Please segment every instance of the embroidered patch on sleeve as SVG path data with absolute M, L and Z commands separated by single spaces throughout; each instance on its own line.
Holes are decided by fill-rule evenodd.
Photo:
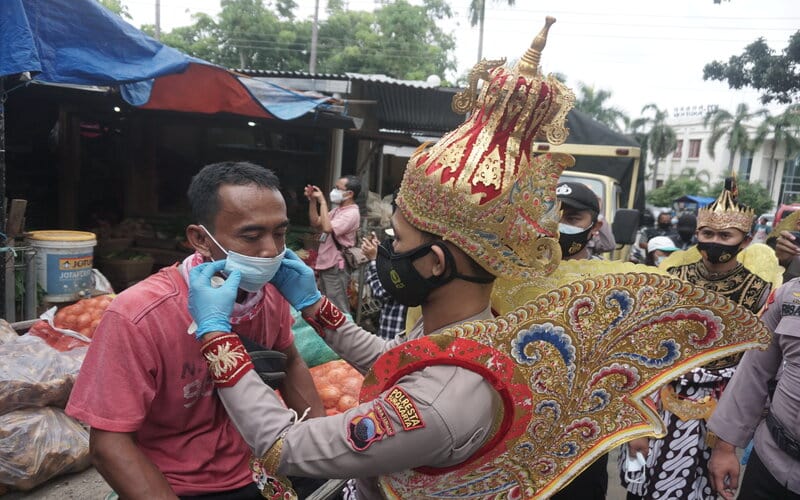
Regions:
M 384 397 L 385 401 L 390 404 L 398 416 L 405 431 L 426 427 L 416 406 L 406 392 L 398 386 L 393 386 Z
M 351 446 L 356 451 L 364 451 L 375 442 L 381 440 L 385 437 L 394 435 L 395 432 L 386 414 L 386 411 L 380 403 L 376 402 L 372 410 L 366 414 L 356 416 L 349 421 L 347 438 Z

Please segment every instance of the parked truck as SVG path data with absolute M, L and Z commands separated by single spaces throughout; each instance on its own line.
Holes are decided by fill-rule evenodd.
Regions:
M 572 109 L 567 116 L 567 125 L 570 131 L 567 140 L 564 144 L 557 146 L 546 143 L 536 143 L 535 148 L 537 153 L 556 152 L 571 154 L 575 159 L 575 165 L 562 173 L 561 180 L 584 183 L 596 193 L 601 201 L 602 213 L 605 219 L 613 224 L 615 238 L 619 244 L 631 245 L 638 226 L 638 215 L 644 208 L 644 178 L 640 171 L 641 150 L 638 143 L 632 138 L 613 130 L 582 112 Z M 624 251 L 615 257 L 623 257 Z

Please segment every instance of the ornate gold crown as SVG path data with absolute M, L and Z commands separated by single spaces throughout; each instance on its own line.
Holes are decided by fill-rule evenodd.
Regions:
M 706 227 L 716 230 L 731 228 L 739 229 L 746 234 L 750 233 L 755 213 L 751 208 L 738 204 L 737 201 L 738 192 L 735 179 L 733 177 L 725 179 L 725 185 L 722 192 L 716 200 L 711 204 L 698 210 L 697 223 L 697 228 Z
M 433 233 L 456 244 L 492 274 L 520 280 L 551 273 L 561 260 L 557 238 L 558 208 L 555 188 L 562 170 L 575 162 L 571 156 L 560 154 L 533 155 L 533 143 L 537 139 L 561 145 L 569 134 L 564 122 L 575 101 L 573 92 L 551 75 L 543 78 L 538 67 L 549 28 L 556 20 L 548 16 L 544 27 L 520 61 L 512 68 L 503 67 L 505 60 L 479 62 L 470 73 L 469 88 L 453 97 L 453 110 L 458 112 L 472 111 L 467 120 L 432 146 L 419 148 L 409 160 L 396 203 L 408 221 L 420 230 Z M 475 99 L 478 78 L 487 81 Z

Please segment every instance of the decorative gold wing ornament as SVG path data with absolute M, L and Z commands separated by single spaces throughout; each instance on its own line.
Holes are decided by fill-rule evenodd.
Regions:
M 388 498 L 480 498 L 485 499 L 548 498 L 600 456 L 629 439 L 650 435 L 663 435 L 665 428 L 647 395 L 671 379 L 714 360 L 753 348 L 762 348 L 769 340 L 769 333 L 756 316 L 723 297 L 674 278 L 652 274 L 613 274 L 578 281 L 547 292 L 524 306 L 494 319 L 463 324 L 438 334 L 402 344 L 382 356 L 365 379 L 361 397 L 364 401 L 387 389 L 405 374 L 436 364 L 456 364 L 480 373 L 494 386 L 504 403 L 496 433 L 470 460 L 452 469 L 421 469 L 383 477 L 380 482 Z
M 767 245 L 760 243 L 751 243 L 737 255 L 737 261 L 743 264 L 745 268 L 760 278 L 772 284 L 774 290 L 782 284 L 784 268 L 779 263 L 773 249 Z M 695 245 L 686 250 L 676 251 L 672 253 L 660 264 L 659 269 L 665 271 L 670 268 L 690 264 L 699 261 L 703 258 Z
M 668 276 L 667 272 L 651 266 L 618 261 L 594 260 L 562 260 L 559 265 L 553 273 L 534 280 L 514 280 L 498 277 L 495 282 L 492 295 L 492 309 L 499 314 L 504 314 L 532 300 L 542 294 L 567 284 L 588 278 L 597 277 L 605 274 L 626 273 L 648 273 Z

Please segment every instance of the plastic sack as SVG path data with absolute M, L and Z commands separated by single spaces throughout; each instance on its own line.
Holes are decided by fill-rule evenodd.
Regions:
M 340 359 L 338 355 L 332 350 L 318 334 L 302 317 L 300 312 L 293 308 L 290 308 L 294 322 L 292 329 L 294 336 L 294 341 L 296 348 L 308 367 L 314 367 L 331 361 Z
M 50 347 L 40 338 L 25 334 L 14 341 L 0 345 L 0 357 L 3 361 L 0 365 L 0 415 L 24 408 L 51 406 L 64 408 L 66 404 L 87 350 L 86 347 L 74 349 L 68 352 L 60 352 Z
M 4 319 L 0 319 L 0 345 L 11 341 L 15 341 L 19 336 L 11 325 L 6 321 Z
M 60 474 L 79 472 L 89 467 L 90 463 L 88 431 L 79 423 L 56 408 L 41 408 L 20 410 L 0 416 L 0 483 L 21 490 L 28 490 Z
M 39 337 L 55 350 L 63 352 L 70 351 L 76 348 L 85 347 L 89 347 L 90 339 L 83 337 L 79 334 L 67 330 L 56 328 L 46 321 L 40 320 L 32 325 L 27 333 L 29 335 Z

